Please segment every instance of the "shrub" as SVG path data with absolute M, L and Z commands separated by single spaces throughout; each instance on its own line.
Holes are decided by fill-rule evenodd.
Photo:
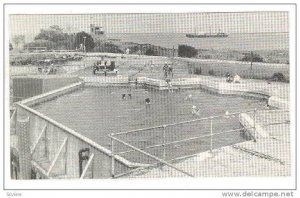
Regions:
M 152 49 L 150 48 L 146 50 L 145 54 L 149 56 L 155 56 L 155 51 Z
M 251 62 L 249 61 L 256 62 L 264 62 L 264 59 L 258 54 L 254 53 L 250 52 L 252 53 L 245 53 L 243 59 L 242 57 L 241 61 L 246 61 Z
M 96 42 L 96 45 L 94 49 L 95 52 L 101 52 L 116 53 L 125 53 L 119 48 L 120 47 L 112 43 L 108 42 Z
M 187 58 L 195 57 L 197 55 L 198 51 L 193 47 L 186 45 L 179 45 L 178 48 L 178 56 L 181 57 L 189 57 Z
M 89 34 L 83 31 L 81 32 L 76 33 L 75 40 L 75 46 L 79 47 L 81 43 L 82 44 L 85 44 L 86 51 L 88 51 L 88 52 L 93 50 L 95 46 L 95 43 L 93 37 Z M 85 36 L 85 40 L 84 38 Z
M 196 67 L 195 69 L 194 67 L 194 72 L 192 73 L 199 75 L 201 75 L 202 71 L 201 66 L 200 68 Z
M 209 75 L 214 75 L 214 70 L 212 69 L 211 68 L 208 72 Z
M 279 72 L 278 73 L 274 73 L 271 79 L 272 80 L 278 82 L 287 82 L 287 80 L 283 74 Z

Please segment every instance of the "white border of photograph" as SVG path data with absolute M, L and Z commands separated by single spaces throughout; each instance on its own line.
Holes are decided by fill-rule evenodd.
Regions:
M 294 189 L 295 187 L 295 107 L 295 47 L 296 43 L 295 38 L 295 6 L 291 5 L 6 5 L 5 8 L 5 55 L 6 59 L 5 70 L 5 104 L 6 108 L 5 117 L 5 153 L 5 188 L 8 189 Z M 9 91 L 8 44 L 8 14 L 73 14 L 104 13 L 154 13 L 199 12 L 247 12 L 250 11 L 289 11 L 289 38 L 290 70 L 291 116 L 291 148 L 292 146 L 291 177 L 218 177 L 214 178 L 210 177 L 200 178 L 172 178 L 150 179 L 121 179 L 67 180 L 31 180 L 27 181 L 15 180 L 10 180 L 9 161 L 9 112 Z

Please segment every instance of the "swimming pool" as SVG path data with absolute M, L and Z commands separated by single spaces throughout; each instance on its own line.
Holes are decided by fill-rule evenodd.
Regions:
M 59 122 L 71 128 L 101 145 L 110 149 L 110 141 L 108 134 L 121 132 L 160 125 L 190 120 L 202 117 L 225 114 L 226 110 L 230 113 L 235 112 L 251 110 L 264 106 L 266 102 L 257 100 L 233 96 L 212 95 L 199 89 L 183 89 L 172 92 L 145 88 L 139 85 L 130 85 L 126 86 L 85 87 L 75 92 L 61 96 L 50 101 L 34 106 L 33 108 Z M 166 141 L 168 142 L 208 134 L 210 133 L 210 121 L 201 121 L 197 122 L 169 127 L 166 132 Z M 171 159 L 204 151 L 209 150 L 210 138 L 204 138 L 183 143 L 171 145 L 166 148 L 167 159 Z M 129 143 L 140 148 L 161 143 L 162 140 L 161 131 L 157 130 L 151 130 L 141 133 L 134 133 L 125 135 L 120 138 Z M 238 131 L 228 133 L 215 136 L 213 142 L 214 148 L 218 148 L 247 140 L 243 133 Z M 240 128 L 240 124 L 237 117 L 221 118 L 214 121 L 213 126 L 214 133 Z M 131 161 L 138 162 L 150 162 L 139 155 L 132 153 L 123 156 Z M 162 156 L 161 148 L 153 148 L 146 150 L 150 153 L 160 157 Z M 199 111 L 199 116 L 192 115 L 192 106 L 196 106 Z M 145 103 L 146 98 L 150 98 L 150 104 Z M 128 149 L 119 146 L 119 151 Z M 125 94 L 125 98 L 121 97 Z

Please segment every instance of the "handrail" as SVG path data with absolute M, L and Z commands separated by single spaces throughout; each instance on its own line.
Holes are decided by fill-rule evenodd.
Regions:
M 56 162 L 58 159 L 58 158 L 60 155 L 62 151 L 62 150 L 64 147 L 68 139 L 67 137 L 66 137 L 60 147 L 56 155 L 55 156 L 55 157 L 50 166 L 48 171 L 47 172 L 47 176 L 49 176 L 53 168 L 56 163 Z
M 84 177 L 88 169 L 88 168 L 90 165 L 94 157 L 94 153 L 92 153 L 83 171 L 80 177 L 80 179 L 84 179 Z
M 221 115 L 213 116 L 202 118 L 195 119 L 193 120 L 185 121 L 174 123 L 162 125 L 155 126 L 153 127 L 145 128 L 134 130 L 128 131 L 126 132 L 114 133 L 115 136 L 119 135 L 123 135 L 125 134 L 138 132 L 143 131 L 149 130 L 162 128 L 171 126 L 175 126 L 177 125 L 190 123 L 200 121 L 213 119 L 222 117 L 235 115 L 237 114 L 253 112 L 255 110 L 247 110 L 249 111 L 238 112 L 230 113 L 226 115 Z
M 256 125 L 244 126 L 240 128 L 225 131 L 221 131 L 216 133 L 212 133 L 213 129 L 212 130 L 213 119 L 217 118 L 221 118 L 228 117 L 235 115 L 239 115 L 240 120 L 240 114 L 253 112 L 255 118 L 256 116 L 257 109 L 245 111 L 230 113 L 222 115 L 213 116 L 186 121 L 174 123 L 162 125 L 129 131 L 125 132 L 115 133 L 108 135 L 111 139 L 113 146 L 113 141 L 116 141 L 132 149 L 119 152 L 113 152 L 114 148 L 112 147 L 112 176 L 115 178 L 129 173 L 122 173 L 115 176 L 114 169 L 114 161 L 115 156 L 119 156 L 123 154 L 134 152 L 136 151 L 158 161 L 159 162 L 177 170 L 172 164 L 168 164 L 164 163 L 167 162 L 165 156 L 165 150 L 166 146 L 178 143 L 196 140 L 201 138 L 210 137 L 210 153 L 213 149 L 213 137 L 217 135 L 236 131 L 252 129 L 256 130 Z M 209 119 L 210 123 L 210 133 L 204 135 L 177 140 L 169 142 L 165 142 L 165 130 L 167 127 L 172 126 L 189 123 L 200 121 Z M 117 138 L 117 136 L 124 135 L 131 133 L 143 132 L 149 130 L 153 130 L 151 129 L 164 129 L 163 132 L 163 143 L 155 144 L 157 145 L 152 145 L 141 148 L 136 147 L 128 143 Z M 155 148 L 157 147 L 163 147 L 163 157 L 159 158 L 145 151 L 146 149 L 151 148 Z M 264 110 L 267 108 L 261 108 L 258 110 Z M 192 175 L 186 172 L 184 173 L 190 176 Z M 133 170 L 128 172 L 135 172 Z M 178 171 L 184 171 L 179 169 Z M 161 130 L 158 131 L 162 132 Z M 255 142 L 255 137 L 254 140 Z
M 211 135 L 212 134 L 209 134 L 205 135 L 189 138 L 184 139 L 175 141 L 169 142 L 163 144 L 159 144 L 148 146 L 149 147 L 139 148 L 139 149 L 143 150 L 151 148 L 159 147 L 164 146 L 166 146 L 178 143 L 190 141 L 198 139 L 205 137 L 210 137 Z M 236 129 L 225 131 L 224 131 L 217 133 L 213 133 L 212 136 L 219 135 L 225 133 L 233 132 L 246 129 L 252 129 L 255 127 L 243 127 L 241 128 Z M 132 152 L 134 152 L 134 150 L 126 150 L 128 151 L 124 151 L 116 153 L 114 154 L 119 155 L 120 155 Z
M 150 154 L 127 143 L 114 137 L 110 135 L 109 136 L 110 138 L 133 149 L 143 154 L 160 162 L 180 172 L 188 176 L 193 177 L 194 177 L 193 175 L 189 173 L 174 166 L 166 161 L 159 158 Z
M 31 149 L 30 153 L 31 151 L 31 154 L 33 154 L 37 146 L 37 145 L 40 141 L 42 137 L 42 136 L 45 132 L 47 128 L 47 125 L 45 125 L 42 130 L 42 131 L 38 137 L 36 141 Z

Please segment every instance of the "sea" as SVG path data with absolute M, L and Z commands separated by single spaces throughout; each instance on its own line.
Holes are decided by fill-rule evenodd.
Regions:
M 289 32 L 276 32 L 274 33 L 231 33 L 228 37 L 224 38 L 187 38 L 185 33 L 106 33 L 107 38 L 119 39 L 123 42 L 132 42 L 142 44 L 150 44 L 163 47 L 169 48 L 173 48 L 177 49 L 179 45 L 187 45 L 192 46 L 198 49 L 228 50 L 289 50 Z

